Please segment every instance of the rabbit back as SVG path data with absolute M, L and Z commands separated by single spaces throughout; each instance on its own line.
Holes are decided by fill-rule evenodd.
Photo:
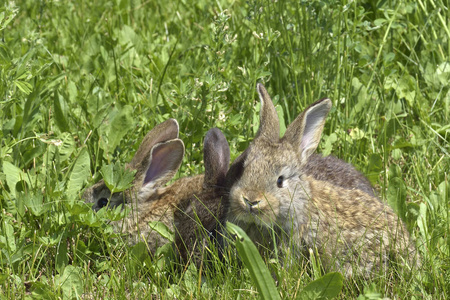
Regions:
M 303 172 L 313 177 L 317 180 L 325 181 L 346 189 L 358 189 L 373 197 L 376 197 L 373 187 L 368 179 L 352 165 L 331 155 L 327 156 L 323 156 L 319 154 L 312 154 L 303 168 Z
M 354 273 L 369 275 L 374 271 L 378 271 L 382 265 L 386 266 L 392 257 L 405 259 L 410 265 L 416 257 L 416 251 L 405 225 L 395 213 L 391 207 L 362 191 L 357 189 L 351 190 L 330 185 L 328 182 L 316 180 L 311 176 L 305 176 L 304 180 L 308 182 L 309 192 L 310 197 L 306 210 L 309 220 L 303 227 L 301 236 L 303 241 L 310 247 L 315 247 L 323 256 L 323 261 L 329 265 L 333 263 L 349 277 Z

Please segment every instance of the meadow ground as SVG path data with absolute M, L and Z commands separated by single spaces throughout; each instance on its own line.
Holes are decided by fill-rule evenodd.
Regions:
M 131 158 L 145 134 L 157 124 L 171 117 L 180 123 L 180 137 L 186 145 L 186 155 L 178 177 L 201 173 L 203 169 L 201 147 L 205 133 L 211 127 L 221 128 L 230 143 L 232 160 L 245 149 L 257 130 L 259 106 L 255 89 L 257 81 L 264 83 L 272 96 L 282 123 L 287 125 L 309 104 L 322 97 L 329 97 L 333 104 L 318 151 L 327 154 L 331 153 L 351 163 L 369 177 L 383 201 L 387 201 L 407 224 L 424 263 L 409 276 L 391 270 L 371 280 L 346 280 L 338 298 L 446 299 L 450 292 L 450 202 L 449 198 L 450 143 L 450 15 L 448 2 L 431 0 L 349 1 L 183 1 L 139 0 L 65 1 L 23 0 L 1 4 L 0 11 L 0 240 L 0 295 L 2 299 L 36 298 L 137 299 L 143 298 L 250 299 L 260 293 L 249 268 L 232 255 L 226 260 L 212 259 L 212 263 L 199 270 L 192 264 L 184 268 L 172 262 L 169 256 L 151 260 L 143 243 L 131 248 L 110 229 L 106 215 L 95 215 L 81 199 L 82 190 L 100 178 L 100 170 L 114 163 L 122 168 Z M 322 274 L 315 261 L 301 261 L 288 267 L 273 259 L 265 259 L 276 285 L 272 286 L 282 298 L 313 299 Z

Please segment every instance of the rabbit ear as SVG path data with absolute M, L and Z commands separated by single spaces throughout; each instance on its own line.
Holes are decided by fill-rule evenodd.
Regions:
M 275 108 L 269 95 L 266 90 L 262 84 L 258 83 L 257 86 L 257 91 L 259 95 L 261 103 L 260 118 L 260 124 L 258 132 L 255 138 L 264 137 L 272 141 L 279 141 L 280 129 L 279 120 Z
M 169 141 L 157 144 L 152 149 L 150 155 L 148 167 L 143 175 L 144 179 L 142 184 L 142 188 L 149 189 L 162 186 L 168 182 L 175 174 L 180 166 L 184 155 L 184 143 L 179 139 L 174 139 Z
M 204 143 L 204 147 L 203 154 L 204 152 L 205 175 L 204 188 L 212 187 L 217 185 L 222 186 L 225 184 L 225 178 L 229 167 L 230 157 L 230 151 L 229 146 L 225 137 L 221 131 L 217 128 L 211 128 L 207 133 L 205 137 Z
M 331 99 L 325 98 L 315 102 L 311 105 L 289 125 L 283 138 L 299 150 L 301 162 L 302 164 L 306 163 L 308 158 L 315 150 L 318 146 L 325 122 L 326 117 L 331 107 Z
M 152 150 L 153 146 L 159 143 L 178 138 L 179 128 L 177 121 L 174 119 L 169 119 L 161 123 L 156 126 L 146 135 L 132 160 L 127 167 L 134 169 L 138 169 L 139 164 L 148 159 L 151 149 Z

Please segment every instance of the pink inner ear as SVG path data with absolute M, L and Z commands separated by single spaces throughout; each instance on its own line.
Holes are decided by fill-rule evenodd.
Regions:
M 300 149 L 302 153 L 302 156 L 308 156 L 317 148 L 323 128 L 324 121 L 329 110 L 329 107 L 325 105 L 319 105 L 312 108 L 305 116 L 305 122 L 303 135 L 301 138 Z
M 150 164 L 146 172 L 144 181 L 143 186 L 160 178 L 165 175 L 169 172 L 175 172 L 178 168 L 182 160 L 183 156 L 183 152 L 181 148 L 179 143 L 171 142 L 154 146 L 151 153 Z
M 308 148 L 311 142 L 311 136 L 310 136 L 305 133 L 302 138 L 300 146 L 300 148 L 302 152 Z

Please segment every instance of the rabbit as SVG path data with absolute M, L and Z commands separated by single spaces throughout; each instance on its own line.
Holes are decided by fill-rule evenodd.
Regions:
M 184 154 L 184 144 L 178 137 L 178 124 L 176 120 L 170 119 L 155 127 L 147 134 L 132 160 L 126 167 L 136 171 L 135 177 L 132 188 L 121 193 L 112 194 L 106 186 L 103 180 L 86 190 L 83 197 L 87 203 L 93 203 L 92 208 L 96 211 L 106 206 L 113 208 L 122 204 L 130 213 L 122 220 L 112 222 L 114 230 L 128 234 L 128 243 L 133 246 L 140 240 L 146 241 L 150 253 L 154 254 L 157 248 L 167 243 L 169 241 L 151 228 L 148 222 L 157 221 L 163 222 L 172 232 L 174 229 L 173 222 L 173 213 L 179 203 L 189 198 L 194 194 L 199 194 L 203 191 L 204 175 L 181 178 L 177 180 L 169 186 L 165 186 L 170 179 L 174 176 L 181 164 Z
M 356 275 L 369 276 L 387 264 L 391 254 L 399 258 L 405 257 L 411 265 L 415 250 L 405 226 L 390 207 L 365 189 L 371 185 L 362 181 L 362 186 L 356 180 L 354 188 L 346 177 L 346 173 L 332 173 L 321 176 L 310 169 L 316 164 L 320 165 L 320 157 L 314 163 L 309 162 L 319 143 L 326 117 L 331 107 L 331 101 L 327 98 L 317 101 L 311 105 L 290 124 L 286 130 L 284 137 L 280 138 L 279 121 L 273 104 L 263 84 L 257 84 L 257 90 L 261 102 L 260 125 L 255 138 L 244 152 L 232 163 L 227 174 L 226 183 L 229 194 L 224 201 L 226 212 L 224 221 L 235 223 L 246 231 L 249 236 L 261 249 L 279 246 L 286 242 L 292 246 L 294 255 L 300 255 L 307 249 L 316 250 L 325 268 L 340 270 L 347 278 Z M 276 245 L 272 244 L 274 232 L 276 237 Z M 342 180 L 335 179 L 342 175 Z
M 175 245 L 182 260 L 187 263 L 191 258 L 198 266 L 203 260 L 203 252 L 208 240 L 212 238 L 216 245 L 220 246 L 217 240 L 218 221 L 223 218 L 225 212 L 222 200 L 226 193 L 225 188 L 225 180 L 230 161 L 230 150 L 226 139 L 222 132 L 216 128 L 212 128 L 207 133 L 204 140 L 204 148 L 203 148 L 205 175 L 201 192 L 181 202 L 174 214 L 175 226 L 176 226 Z

